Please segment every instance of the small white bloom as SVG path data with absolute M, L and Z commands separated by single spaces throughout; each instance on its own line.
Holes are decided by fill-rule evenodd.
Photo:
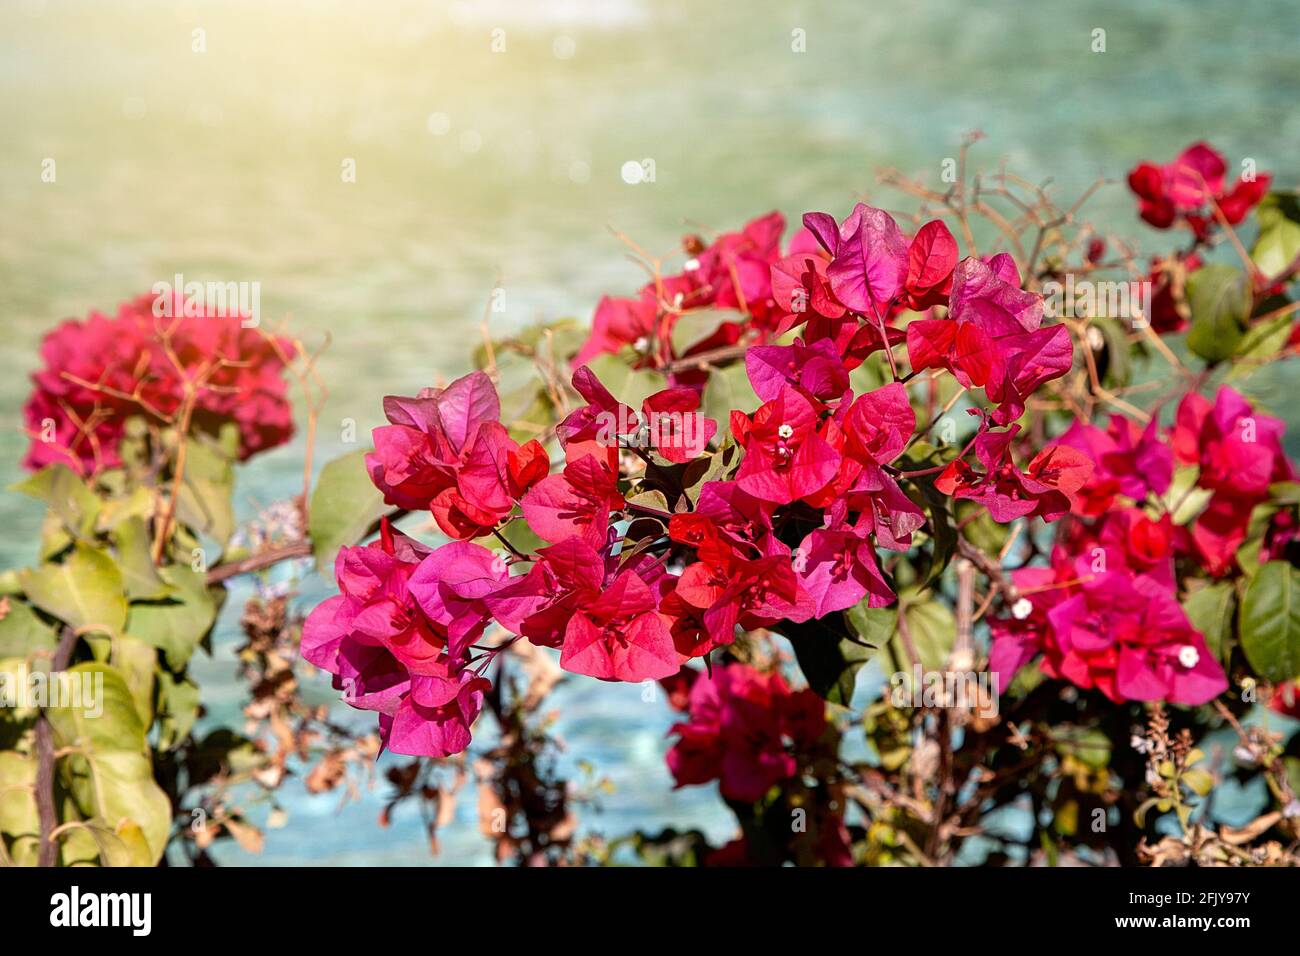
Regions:
M 1011 612 L 1014 618 L 1018 620 L 1024 620 L 1032 613 L 1033 605 L 1029 598 L 1021 597 L 1012 605 Z
M 634 349 L 638 352 L 642 353 L 647 351 L 651 342 L 647 336 L 641 336 L 634 341 Z
M 788 424 L 781 424 L 778 429 L 778 435 L 784 439 L 788 439 L 792 437 L 794 433 L 792 426 Z
M 700 269 L 700 261 L 696 258 L 690 258 L 684 264 L 684 269 L 687 271 L 694 271 Z
M 1191 645 L 1184 645 L 1179 649 L 1178 656 L 1179 663 L 1186 668 L 1191 668 L 1196 666 L 1199 661 L 1199 654 L 1196 648 Z

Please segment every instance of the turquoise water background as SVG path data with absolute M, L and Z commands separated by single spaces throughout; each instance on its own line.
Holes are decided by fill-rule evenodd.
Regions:
M 1052 181 L 1069 198 L 1101 176 L 1118 180 L 1137 159 L 1167 160 L 1194 138 L 1209 137 L 1234 163 L 1247 156 L 1293 185 L 1300 126 L 1296 7 L 1290 0 L 1063 3 L 823 2 L 612 0 L 431 3 L 255 2 L 8 2 L 0 6 L 0 347 L 0 480 L 20 477 L 20 410 L 41 335 L 59 319 L 107 309 L 180 271 L 189 279 L 259 282 L 266 321 L 285 320 L 309 342 L 333 338 L 320 368 L 332 392 L 323 419 L 318 462 L 343 452 L 342 421 L 354 419 L 362 436 L 381 421 L 380 400 L 463 373 L 489 291 L 500 284 L 507 309 L 492 320 L 501 333 L 539 318 L 587 317 L 600 294 L 632 291 L 642 279 L 607 227 L 618 228 L 653 252 L 668 252 L 685 230 L 732 228 L 773 207 L 795 220 L 806 209 L 847 210 L 858 197 L 907 205 L 875 187 L 875 168 L 890 165 L 934 180 L 966 130 L 985 131 L 974 160 Z M 710 787 L 673 792 L 663 763 L 664 735 L 673 717 L 663 702 L 642 703 L 640 688 L 574 680 L 556 693 L 567 768 L 587 759 L 617 787 L 583 823 L 610 835 L 672 823 L 728 838 L 730 820 Z M 384 831 L 374 824 L 386 787 L 340 810 L 336 794 L 312 799 L 293 783 L 282 794 L 291 815 L 258 856 L 222 849 L 225 863 L 428 863 L 419 820 L 409 810 Z M 213 658 L 197 664 L 212 722 L 240 723 L 232 640 L 246 583 L 235 586 Z M 240 473 L 241 514 L 297 491 L 300 443 L 259 458 Z M 29 501 L 0 496 L 0 560 L 8 567 L 32 560 L 40 513 Z M 1137 224 L 1127 192 L 1119 185 L 1100 193 L 1086 215 L 1100 227 L 1128 231 L 1156 250 L 1161 238 Z M 468 793 L 456 823 L 442 834 L 442 862 L 488 862 Z M 653 159 L 656 181 L 629 186 L 619 174 L 624 162 Z M 1274 381 L 1273 409 L 1299 420 Z M 1106 53 L 1092 53 L 1094 29 L 1105 29 Z M 55 160 L 56 182 L 41 182 L 45 160 Z M 356 183 L 340 178 L 345 160 L 355 161 Z M 304 599 L 328 593 L 318 580 Z M 800 30 L 807 52 L 791 49 Z

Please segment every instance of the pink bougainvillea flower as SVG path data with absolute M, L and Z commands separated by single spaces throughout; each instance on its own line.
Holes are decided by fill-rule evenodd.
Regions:
M 570 462 L 589 454 L 608 463 L 611 469 L 617 469 L 619 447 L 651 448 L 670 462 L 683 463 L 701 455 L 716 432 L 718 423 L 699 414 L 700 394 L 694 389 L 678 386 L 656 392 L 645 399 L 639 413 L 617 400 L 587 366 L 575 370 L 572 380 L 575 388 L 588 403 L 569 414 L 555 429 Z
M 906 306 L 914 310 L 921 311 L 936 305 L 948 304 L 953 273 L 959 258 L 958 246 L 948 227 L 940 220 L 932 220 L 922 226 L 910 243 L 908 253 L 908 264 L 904 285 Z
M 781 386 L 776 397 L 764 403 L 754 414 L 753 419 L 740 422 L 733 416 L 733 432 L 745 448 L 745 456 L 736 477 L 738 486 L 753 497 L 779 504 L 788 503 L 816 493 L 832 481 L 837 473 L 842 456 L 819 434 L 817 414 L 809 400 L 790 385 Z
M 508 579 L 508 567 L 501 556 L 475 543 L 456 541 L 435 549 L 421 561 L 408 582 L 409 591 L 430 622 L 445 629 L 449 639 L 449 652 L 453 658 L 460 658 L 469 644 L 481 634 L 491 614 L 484 599 L 496 591 Z
M 538 550 L 537 559 L 526 574 L 511 578 L 507 583 L 484 597 L 484 601 L 495 620 L 509 632 L 526 636 L 532 643 L 558 648 L 563 641 L 568 622 L 577 609 L 595 600 L 611 578 L 616 568 L 616 560 L 607 545 L 600 552 L 578 537 L 570 537 L 558 543 Z
M 827 274 L 829 259 L 814 252 L 794 253 L 776 261 L 771 270 L 772 294 L 777 307 L 790 317 L 786 323 L 791 327 L 815 315 L 827 319 L 842 319 L 846 313 L 846 307 L 834 296 Z
M 516 500 L 545 475 L 549 465 L 544 449 L 534 440 L 520 447 L 499 423 L 500 405 L 494 384 L 484 372 L 474 372 L 441 389 L 425 389 L 416 398 L 386 397 L 383 406 L 390 424 L 373 430 L 375 449 L 365 460 L 373 483 L 384 493 L 386 502 L 408 510 L 430 510 L 445 535 L 461 539 L 483 536 L 510 513 Z
M 185 397 L 184 380 L 198 382 L 192 427 L 214 435 L 228 422 L 236 427 L 239 438 L 237 454 L 241 461 L 288 441 L 294 430 L 283 370 L 297 350 L 293 343 L 244 326 L 242 314 L 218 311 L 178 296 L 167 301 L 146 294 L 122 305 L 113 318 L 94 311 L 85 321 L 67 320 L 45 336 L 40 347 L 43 367 L 32 375 L 34 389 L 23 409 L 24 421 L 32 440 L 22 465 L 34 470 L 58 461 L 87 476 L 122 464 L 118 451 L 127 419 L 136 415 L 156 423 L 176 417 Z
M 1228 688 L 1226 676 L 1206 645 L 1203 636 L 1190 625 L 1169 583 L 1124 569 L 1082 574 L 1092 557 L 1073 564 L 1054 564 L 1053 568 L 1022 569 L 1012 573 L 1014 586 L 1028 592 L 1011 607 L 1012 615 L 991 621 L 992 646 L 989 669 L 999 674 L 1003 689 L 1017 670 L 1041 653 L 1040 667 L 1048 677 L 1068 680 L 1081 688 L 1099 690 L 1112 700 L 1160 700 L 1189 705 L 1203 704 Z
M 1096 687 L 1113 700 L 1160 700 L 1189 705 L 1205 703 L 1227 689 L 1227 678 L 1199 632 L 1193 629 L 1173 593 L 1167 587 L 1147 577 L 1108 571 L 1082 583 L 1078 591 L 1052 608 L 1048 613 L 1060 675 L 1083 687 Z
M 1209 573 L 1222 576 L 1235 566 L 1237 550 L 1245 541 L 1253 508 L 1268 498 L 1271 483 L 1293 479 L 1295 472 L 1280 443 L 1285 425 L 1278 419 L 1254 411 L 1246 399 L 1228 386 L 1220 387 L 1213 404 L 1195 392 L 1187 394 L 1178 407 L 1170 437 L 1175 454 L 1182 463 L 1199 465 L 1198 486 L 1212 490 L 1213 496 L 1191 526 L 1191 537 L 1197 558 Z
M 883 319 L 887 316 L 894 301 L 903 290 L 908 274 L 909 245 L 892 216 L 882 210 L 859 203 L 839 227 L 827 213 L 809 213 L 804 216 L 804 224 L 832 257 L 826 276 L 837 300 L 847 308 L 866 316 Z
M 1242 175 L 1228 192 L 1224 190 L 1226 166 L 1223 156 L 1203 141 L 1188 146 L 1173 162 L 1162 166 L 1143 161 L 1128 174 L 1129 187 L 1138 198 L 1140 216 L 1151 225 L 1161 229 L 1170 228 L 1181 216 L 1200 239 L 1206 238 L 1215 219 L 1209 207 L 1216 204 L 1228 223 L 1236 225 L 1262 200 L 1269 190 L 1271 174 Z
M 720 309 L 735 309 L 748 313 L 759 325 L 769 325 L 777 312 L 772 295 L 771 266 L 780 256 L 780 239 L 785 227 L 784 217 L 779 212 L 771 212 L 748 223 L 739 232 L 723 233 L 697 256 L 692 268 L 688 266 L 687 272 L 699 290 L 692 304 L 710 306 Z
M 746 630 L 769 627 L 782 621 L 801 622 L 810 619 L 814 613 L 813 601 L 799 581 L 788 553 L 776 553 L 753 559 L 735 559 L 722 566 L 711 566 L 705 560 L 687 568 L 677 589 L 683 598 L 704 609 L 703 622 L 711 638 L 719 644 L 732 642 L 736 625 Z M 705 607 L 700 596 L 711 593 L 697 582 L 692 590 L 686 590 L 686 577 L 698 568 L 706 568 L 713 602 Z
M 688 717 L 669 732 L 679 737 L 666 758 L 677 787 L 719 780 L 721 793 L 726 799 L 751 802 L 761 799 L 771 787 L 796 774 L 801 756 L 810 752 L 826 727 L 824 704 L 811 690 L 792 692 L 778 672 L 761 673 L 742 663 L 732 663 L 695 678 L 690 689 Z
M 521 498 L 521 508 L 530 528 L 544 540 L 555 544 L 575 535 L 593 547 L 602 545 L 607 535 L 611 510 L 622 507 L 625 503 L 617 485 L 617 475 L 606 463 L 589 455 L 565 466 L 563 473 L 548 475 Z
M 1153 418 L 1145 429 L 1121 415 L 1113 414 L 1106 430 L 1078 420 L 1056 440 L 1056 444 L 1071 447 L 1087 455 L 1094 464 L 1092 475 L 1072 498 L 1074 513 L 1094 518 L 1110 510 L 1117 494 L 1141 502 L 1149 493 L 1164 494 L 1171 484 L 1173 469 L 1173 450 L 1159 435 L 1157 421 Z
M 1047 521 L 1055 521 L 1069 511 L 1070 497 L 1086 484 L 1093 468 L 1092 462 L 1085 454 L 1067 446 L 1052 446 L 1039 453 L 1024 472 L 1011 459 L 1010 446 L 1019 429 L 1017 424 L 1003 432 L 984 431 L 973 442 L 975 453 L 985 470 L 978 473 L 961 458 L 955 460 L 935 479 L 935 487 L 943 493 L 959 499 L 969 499 L 984 505 L 995 522 L 1006 523 L 1023 517 L 1038 516 Z
M 475 551 L 490 553 L 476 545 L 456 542 L 433 552 L 384 523 L 380 540 L 364 547 L 342 548 L 335 564 L 340 594 L 315 607 L 304 624 L 301 642 L 303 658 L 334 675 L 334 686 L 345 691 L 345 701 L 356 708 L 380 712 L 380 735 L 386 746 L 398 753 L 441 757 L 462 751 L 469 744 L 471 727 L 490 682 L 463 670 L 465 646 L 482 631 L 484 619 L 481 597 L 503 577 Z M 424 598 L 418 602 L 411 588 L 417 574 L 422 578 L 415 586 Z M 427 617 L 421 603 L 433 609 L 435 620 Z
M 837 513 L 828 519 L 828 526 L 814 530 L 803 541 L 795 552 L 793 566 L 803 590 L 807 592 L 813 603 L 813 617 L 820 618 L 832 612 L 855 606 L 866 596 L 868 607 L 882 607 L 893 603 L 896 597 L 880 570 L 874 546 L 868 535 L 871 527 L 862 530 L 845 524 L 842 502 Z
M 910 322 L 907 328 L 908 355 L 914 371 L 932 367 L 949 369 L 965 387 L 983 387 L 990 400 L 998 406 L 992 415 L 997 424 L 1006 424 L 1023 414 L 1026 397 L 1047 381 L 1068 373 L 1072 360 L 1072 344 L 1068 329 L 1062 325 L 1041 327 L 1044 309 L 1042 297 L 1022 290 L 1014 260 L 1002 253 L 986 263 L 971 257 L 961 261 L 953 271 L 949 319 L 923 319 Z
M 834 344 L 826 339 L 806 345 L 798 339 L 794 344 L 786 346 L 754 346 L 747 350 L 745 360 L 748 376 L 756 394 L 764 401 L 771 401 L 777 398 L 784 386 L 794 387 L 812 401 L 822 403 L 832 402 L 842 397 L 849 387 L 848 373 Z
M 903 452 L 915 429 L 915 414 L 908 400 L 905 386 L 899 383 L 890 383 L 854 400 L 844 419 L 844 462 L 836 492 L 844 494 L 851 508 L 869 514 L 879 543 L 888 548 L 904 551 L 910 544 L 911 534 L 925 522 L 924 513 L 901 489 L 895 479 L 882 469 Z
M 397 754 L 443 758 L 465 751 L 471 741 L 471 727 L 481 711 L 485 693 L 492 687 L 489 681 L 468 671 L 461 671 L 455 683 L 433 681 L 427 678 L 413 678 L 410 692 L 402 700 L 392 715 L 380 714 L 381 738 L 386 748 Z
M 605 680 L 636 682 L 663 678 L 676 672 L 681 665 L 666 618 L 658 612 L 656 595 L 634 570 L 623 570 L 594 599 L 576 608 L 565 629 L 560 665 L 564 670 Z
M 629 346 L 641 353 L 649 351 L 657 333 L 656 325 L 657 311 L 653 297 L 644 295 L 638 298 L 615 298 L 607 296 L 601 298 L 593 316 L 591 334 L 573 359 L 575 365 L 584 365 L 601 353 L 617 353 Z
M 1280 445 L 1285 423 L 1275 417 L 1255 412 L 1249 402 L 1231 387 L 1223 386 L 1218 391 L 1213 405 L 1197 393 L 1186 394 L 1177 411 L 1172 436 L 1174 450 L 1181 461 L 1200 464 L 1201 472 L 1198 481 L 1199 486 L 1242 496 L 1266 495 L 1270 483 L 1290 479 L 1294 471 Z

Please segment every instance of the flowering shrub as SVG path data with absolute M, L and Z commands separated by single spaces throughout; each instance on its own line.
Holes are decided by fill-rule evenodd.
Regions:
M 88 476 L 121 465 L 119 450 L 127 420 L 136 415 L 156 424 L 178 415 L 191 402 L 185 413 L 196 428 L 216 435 L 224 424 L 234 424 L 239 461 L 287 442 L 294 430 L 282 372 L 294 352 L 291 342 L 269 338 L 243 325 L 243 318 L 177 299 L 177 306 L 166 313 L 182 316 L 179 320 L 155 314 L 155 296 L 145 295 L 122 305 L 114 318 L 95 311 L 84 321 L 68 320 L 46 336 L 41 351 L 45 366 L 32 377 L 36 386 L 23 411 L 32 440 L 24 465 L 34 470 L 58 461 Z
M 254 779 L 272 791 L 296 756 L 325 748 L 308 781 L 323 792 L 382 750 L 419 759 L 390 770 L 394 799 L 431 803 L 430 839 L 471 768 L 498 860 L 601 863 L 625 847 L 649 860 L 717 865 L 1014 861 L 1296 863 L 1298 743 L 1248 714 L 1292 714 L 1300 660 L 1300 480 L 1253 373 L 1293 356 L 1300 227 L 1296 201 L 1250 167 L 1230 186 L 1223 157 L 1199 143 L 1166 166 L 1141 163 L 1128 178 L 1146 222 L 1190 232 L 1190 246 L 1140 266 L 1129 244 L 1097 233 L 1042 189 L 1009 177 L 937 191 L 892 172 L 882 178 L 941 214 L 899 218 L 864 202 L 839 217 L 811 211 L 793 231 L 776 212 L 712 239 L 686 236 L 679 271 L 636 249 L 649 281 L 631 297 L 601 299 L 589 330 L 562 321 L 500 340 L 485 333 L 476 371 L 412 397 L 387 397 L 372 447 L 329 463 L 295 503 L 231 540 L 229 465 L 289 437 L 284 369 L 302 381 L 315 430 L 314 359 L 298 344 L 207 314 L 161 324 L 145 300 L 52 333 L 26 416 L 34 437 L 27 490 L 52 506 L 39 568 L 14 577 L 0 621 L 0 658 L 42 652 L 56 669 L 105 668 L 130 696 L 127 676 L 148 668 L 158 688 L 137 700 L 166 759 L 199 783 L 186 789 L 169 773 L 112 803 L 84 794 L 75 816 L 110 848 L 54 847 L 55 806 L 40 792 L 21 807 L 39 838 L 7 836 L 6 853 L 41 862 L 130 858 L 140 818 L 152 862 L 170 838 L 157 803 L 196 800 L 241 844 L 255 842 L 207 748 L 191 735 L 196 699 L 185 661 L 206 636 L 228 577 L 314 556 L 339 588 L 299 622 L 282 591 L 262 593 L 246 611 L 244 665 L 255 679 L 249 719 L 266 726 Z M 737 839 L 717 848 L 696 833 L 634 834 L 613 842 L 577 836 L 571 806 L 584 798 L 547 769 L 551 743 L 538 707 L 561 674 L 642 684 L 645 700 L 664 692 L 679 712 L 666 761 L 677 786 L 715 786 L 738 822 Z M 68 723 L 51 707 L 23 715 L 11 775 L 35 781 L 37 766 L 77 772 Z M 1260 805 L 1246 836 L 1227 827 L 1203 798 L 1226 772 L 1263 778 L 1274 810 Z M 376 716 L 358 736 L 300 701 L 294 656 L 329 673 L 346 704 Z M 1210 764 L 1196 743 L 1221 728 L 1238 736 L 1234 770 Z M 988 817 L 1029 800 L 1031 839 L 997 836 Z M 845 742 L 851 731 L 865 737 L 865 757 Z M 228 741 L 215 763 L 230 766 L 237 746 Z M 92 581 L 90 604 L 68 589 Z M 485 713 L 497 733 L 475 737 Z

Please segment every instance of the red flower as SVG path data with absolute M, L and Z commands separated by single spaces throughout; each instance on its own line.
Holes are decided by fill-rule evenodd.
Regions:
M 1041 297 L 1020 289 L 1020 279 L 1013 259 L 1002 253 L 986 263 L 968 258 L 959 263 L 953 273 L 949 318 L 914 320 L 906 328 L 908 355 L 914 371 L 934 367 L 950 369 L 964 387 L 984 387 L 987 397 L 998 406 L 992 415 L 997 424 L 1006 424 L 1023 414 L 1026 397 L 1045 382 L 1066 374 L 1072 363 L 1072 344 L 1068 329 L 1062 325 L 1041 327 L 1044 308 Z
M 238 456 L 241 460 L 288 441 L 294 432 L 291 411 L 286 395 L 283 359 L 295 355 L 294 343 L 243 326 L 240 314 L 221 314 L 177 298 L 169 309 L 174 318 L 154 316 L 156 295 L 145 295 L 122 305 L 113 319 L 95 311 L 84 321 L 68 320 L 47 335 L 40 346 L 45 366 L 32 376 L 35 387 L 24 408 L 24 418 L 32 439 L 23 466 L 34 470 L 59 461 L 86 476 L 122 464 L 118 452 L 127 418 L 139 415 L 158 424 L 163 418 L 174 419 L 182 404 L 186 379 L 198 386 L 192 426 L 215 435 L 225 423 L 234 423 L 239 433 Z
M 720 779 L 720 791 L 726 799 L 749 802 L 762 798 L 772 786 L 793 776 L 799 768 L 799 756 L 812 748 L 825 728 L 824 702 L 810 690 L 792 692 L 778 672 L 760 673 L 746 664 L 733 663 L 696 678 L 691 688 L 688 720 L 675 725 L 670 732 L 680 737 L 668 753 L 667 762 L 678 787 Z
M 935 481 L 935 488 L 957 499 L 969 499 L 984 505 L 994 520 L 1003 523 L 1023 517 L 1038 516 L 1047 521 L 1055 521 L 1069 511 L 1070 497 L 1085 485 L 1092 471 L 1092 462 L 1082 453 L 1067 446 L 1053 446 L 1039 453 L 1031 462 L 1027 472 L 1021 472 L 1010 457 L 1010 444 L 1019 430 L 1018 424 L 1003 432 L 985 431 L 974 440 L 974 452 L 986 471 L 978 473 L 959 458 L 951 463 Z
M 530 528 L 544 540 L 557 544 L 574 535 L 593 547 L 602 546 L 608 534 L 611 511 L 624 505 L 624 498 L 618 489 L 617 476 L 606 463 L 588 455 L 565 466 L 563 472 L 546 477 L 525 494 L 519 504 Z
M 717 422 L 699 415 L 700 395 L 695 390 L 684 387 L 672 387 L 651 395 L 644 400 L 639 414 L 617 400 L 588 367 L 582 366 L 572 376 L 573 386 L 588 403 L 569 414 L 555 429 L 570 463 L 586 455 L 593 455 L 617 471 L 620 447 L 652 448 L 669 461 L 683 463 L 701 455 L 717 430 Z
M 665 616 L 658 613 L 655 595 L 636 571 L 628 569 L 621 572 L 592 600 L 577 607 L 566 627 L 560 664 L 565 670 L 606 680 L 636 682 L 663 678 L 675 673 L 681 666 Z
M 745 456 L 736 478 L 738 486 L 753 497 L 779 504 L 784 504 L 815 494 L 835 478 L 842 456 L 819 432 L 817 413 L 809 401 L 791 386 L 781 385 L 775 398 L 763 404 L 754 414 L 752 422 L 743 416 L 733 416 L 732 428 L 738 441 L 744 444 Z
M 1219 391 L 1213 404 L 1197 393 L 1188 393 L 1180 403 L 1171 434 L 1172 446 L 1180 461 L 1199 464 L 1198 486 L 1212 490 L 1214 494 L 1191 528 L 1191 536 L 1198 559 L 1209 573 L 1222 576 L 1234 567 L 1236 551 L 1245 540 L 1253 507 L 1268 498 L 1270 483 L 1289 480 L 1296 474 L 1280 443 L 1285 424 L 1273 417 L 1254 412 L 1249 403 L 1236 391 L 1224 385 Z
M 1054 444 L 1075 449 L 1087 455 L 1094 465 L 1091 477 L 1072 497 L 1072 510 L 1077 514 L 1096 517 L 1110 510 L 1117 495 L 1121 494 L 1137 502 L 1143 501 L 1149 493 L 1164 494 L 1171 484 L 1173 469 L 1173 451 L 1158 433 L 1158 422 L 1154 419 L 1144 429 L 1121 415 L 1112 414 L 1107 430 L 1077 420 Z
M 1225 161 L 1220 154 L 1203 141 L 1188 146 L 1172 163 L 1160 166 L 1145 161 L 1129 172 L 1128 181 L 1131 189 L 1138 198 L 1140 217 L 1156 228 L 1167 229 L 1181 217 L 1199 238 L 1207 238 L 1214 218 L 1209 206 L 1216 203 L 1228 223 L 1236 225 L 1262 200 L 1269 190 L 1271 175 L 1266 173 L 1240 178 L 1230 191 L 1224 192 Z
M 444 388 L 426 389 L 414 398 L 389 396 L 384 399 L 385 414 L 391 424 L 373 430 L 375 450 L 365 458 L 372 481 L 384 494 L 386 502 L 408 510 L 429 510 L 444 533 L 455 539 L 468 539 L 486 534 L 511 512 L 517 500 L 549 471 L 549 460 L 542 446 L 534 440 L 522 446 L 510 438 L 500 419 L 500 405 L 495 386 L 484 372 L 473 372 Z

